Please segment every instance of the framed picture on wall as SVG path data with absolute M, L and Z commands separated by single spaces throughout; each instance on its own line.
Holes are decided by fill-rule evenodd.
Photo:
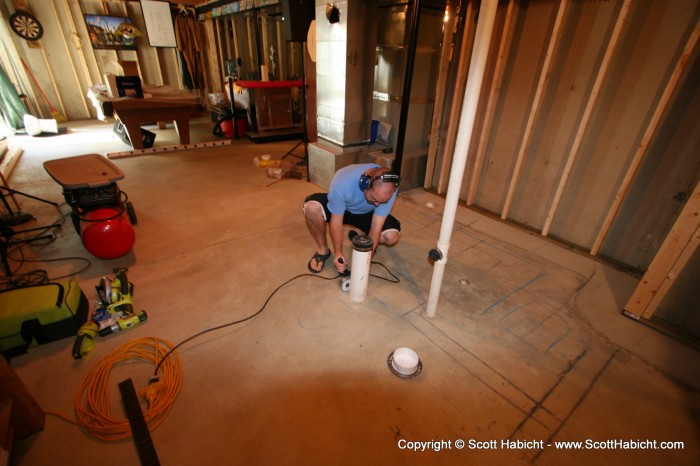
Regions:
M 86 14 L 84 16 L 92 46 L 94 49 L 122 49 L 137 50 L 136 38 L 142 34 L 133 25 L 129 17 Z

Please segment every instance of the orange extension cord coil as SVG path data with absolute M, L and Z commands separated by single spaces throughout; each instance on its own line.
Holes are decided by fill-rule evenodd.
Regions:
M 183 379 L 182 366 L 177 352 L 172 351 L 173 347 L 169 342 L 155 337 L 148 337 L 129 342 L 119 347 L 112 353 L 98 362 L 84 377 L 74 401 L 74 409 L 79 422 L 74 421 L 58 413 L 49 413 L 86 428 L 97 438 L 108 441 L 117 441 L 131 436 L 131 429 L 127 419 L 113 419 L 110 412 L 109 381 L 110 373 L 115 366 L 133 359 L 141 359 L 153 362 L 154 368 L 165 357 L 158 369 L 158 381 L 138 392 L 149 401 L 143 414 L 149 429 L 153 430 L 164 421 L 170 411 L 181 389 Z

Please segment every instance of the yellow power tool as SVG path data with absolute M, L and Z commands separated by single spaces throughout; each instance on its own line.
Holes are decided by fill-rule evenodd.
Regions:
M 89 321 L 84 323 L 78 331 L 76 340 L 75 340 L 72 352 L 75 359 L 80 359 L 89 355 L 96 345 L 96 339 L 100 326 L 95 321 Z
M 118 269 L 114 281 L 103 276 L 96 288 L 98 297 L 95 309 L 78 331 L 76 340 L 73 347 L 73 355 L 74 359 L 80 359 L 89 355 L 95 347 L 97 336 L 105 336 L 118 331 L 127 329 L 139 324 L 147 319 L 147 314 L 143 310 L 138 313 L 134 313 L 133 298 L 133 284 L 128 281 L 125 269 Z

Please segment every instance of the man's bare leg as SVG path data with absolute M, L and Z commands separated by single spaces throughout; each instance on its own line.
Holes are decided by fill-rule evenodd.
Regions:
M 397 244 L 400 238 L 400 234 L 398 230 L 391 229 L 385 231 L 381 234 L 379 243 L 386 246 L 391 247 Z
M 304 213 L 307 226 L 313 238 L 317 244 L 317 251 L 319 255 L 327 255 L 330 251 L 328 247 L 326 233 L 327 226 L 323 214 L 323 207 L 317 202 L 311 201 L 306 204 L 304 209 Z M 314 259 L 310 266 L 315 270 L 319 271 L 323 268 L 323 263 Z

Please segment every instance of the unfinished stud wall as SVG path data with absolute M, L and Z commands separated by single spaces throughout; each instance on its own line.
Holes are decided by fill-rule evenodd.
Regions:
M 654 318 L 667 322 L 677 327 L 682 329 L 687 333 L 696 337 L 700 338 L 700 291 L 697 285 L 697 277 L 700 276 L 700 249 L 697 249 L 684 268 L 683 272 L 672 286 L 665 298 L 661 302 L 658 309 L 654 315 Z
M 700 182 L 700 120 L 697 115 L 700 104 L 700 91 L 697 84 L 700 80 L 700 48 L 696 47 L 693 55 L 689 57 L 689 67 L 658 127 L 657 131 L 641 164 L 617 217 L 601 250 L 600 254 L 642 269 L 651 262 L 665 236 L 668 229 L 673 223 L 696 185 Z
M 640 271 L 647 268 L 684 203 L 674 198 L 680 192 L 691 192 L 700 177 L 700 109 L 697 90 L 699 57 L 697 42 L 700 6 L 697 1 L 651 2 L 639 0 L 579 1 L 501 1 L 468 159 L 461 199 L 468 204 Z M 429 174 L 438 193 L 446 191 L 443 161 L 435 162 L 442 172 Z M 473 25 L 466 21 L 467 28 L 461 34 L 473 34 Z M 443 148 L 441 158 L 449 158 L 449 148 Z

